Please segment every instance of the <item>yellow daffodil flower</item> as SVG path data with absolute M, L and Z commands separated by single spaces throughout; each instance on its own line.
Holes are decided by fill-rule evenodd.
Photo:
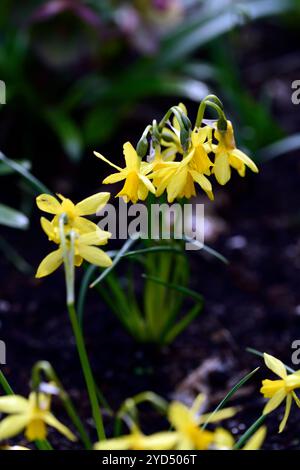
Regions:
M 159 196 L 166 190 L 167 191 L 168 201 L 170 203 L 174 201 L 174 199 L 184 197 L 189 198 L 196 195 L 195 183 L 198 183 L 202 189 L 206 192 L 210 199 L 213 199 L 212 185 L 208 179 L 203 173 L 199 171 L 199 166 L 203 164 L 199 160 L 199 154 L 193 149 L 187 156 L 183 158 L 181 162 L 171 162 L 168 167 L 160 169 L 149 176 L 154 178 L 158 184 L 156 195 Z
M 265 415 L 270 413 L 278 407 L 286 399 L 286 406 L 284 416 L 280 424 L 279 432 L 283 431 L 288 419 L 290 412 L 293 399 L 294 399 L 298 407 L 300 407 L 300 401 L 295 392 L 295 389 L 300 388 L 300 371 L 288 375 L 284 364 L 276 358 L 268 354 L 264 353 L 264 358 L 266 366 L 280 378 L 279 380 L 271 380 L 267 379 L 262 381 L 262 386 L 260 391 L 264 396 L 264 397 L 269 399 L 263 411 Z
M 131 434 L 124 436 L 119 437 L 105 440 L 95 444 L 95 450 L 169 450 L 174 449 L 177 440 L 177 436 L 172 432 L 159 432 L 152 435 L 146 436 L 135 426 L 132 430 Z
M 124 155 L 126 164 L 126 168 L 121 168 L 113 163 L 97 152 L 93 152 L 96 156 L 107 163 L 111 166 L 117 169 L 118 173 L 114 173 L 103 180 L 103 184 L 111 184 L 125 180 L 125 183 L 122 189 L 117 195 L 116 197 L 123 197 L 125 202 L 131 202 L 135 203 L 139 200 L 144 200 L 147 198 L 149 191 L 155 194 L 155 188 L 147 176 L 147 174 L 150 170 L 147 163 L 141 161 L 136 151 L 133 147 L 130 142 L 126 142 L 123 147 Z
M 82 263 L 83 259 L 94 265 L 102 267 L 109 267 L 112 263 L 111 258 L 102 250 L 96 247 L 97 246 L 107 243 L 107 234 L 110 233 L 98 230 L 81 235 L 75 234 L 74 247 L 74 263 L 78 268 Z M 58 249 L 52 252 L 43 259 L 39 266 L 36 274 L 36 278 L 40 278 L 48 275 L 52 273 L 57 269 L 58 269 L 63 262 L 63 250 L 61 244 Z M 55 241 L 56 234 L 53 230 L 53 225 L 47 219 L 43 219 L 42 225 L 49 238 Z M 67 244 L 71 243 L 66 237 Z
M 45 439 L 47 435 L 47 425 L 56 429 L 63 435 L 73 442 L 77 439 L 69 429 L 56 419 L 54 415 L 50 411 L 50 397 L 44 394 L 31 393 L 28 399 L 17 395 L 6 396 L 0 397 L 0 412 L 11 416 L 4 418 L 0 423 L 0 441 L 12 438 L 17 435 L 25 429 L 25 435 L 28 441 L 39 440 Z
M 220 185 L 225 185 L 230 180 L 231 174 L 231 167 L 237 170 L 241 177 L 245 176 L 246 166 L 250 168 L 253 172 L 257 173 L 258 169 L 254 162 L 244 153 L 240 150 L 236 148 L 235 140 L 232 125 L 230 121 L 227 121 L 227 130 L 223 131 L 215 130 L 215 137 L 218 141 L 218 145 L 212 147 L 215 154 L 215 160 L 213 170 L 216 178 Z
M 37 197 L 36 202 L 39 209 L 47 213 L 52 214 L 55 216 L 52 222 L 58 232 L 59 218 L 62 214 L 66 214 L 67 217 L 65 229 L 75 229 L 82 234 L 97 230 L 97 225 L 82 216 L 93 215 L 100 211 L 107 203 L 110 197 L 110 193 L 106 192 L 100 192 L 85 199 L 75 205 L 71 200 L 66 198 L 59 194 L 58 198 L 62 201 L 60 202 L 53 196 L 46 194 L 42 194 Z M 56 241 L 57 235 L 54 230 L 54 236 Z
M 222 410 L 210 415 L 198 415 L 199 409 L 205 400 L 204 395 L 199 395 L 191 408 L 186 407 L 185 405 L 179 402 L 174 402 L 170 404 L 169 411 L 169 420 L 172 426 L 173 426 L 178 437 L 177 450 L 207 450 L 213 445 L 215 437 L 215 433 L 211 431 L 201 429 L 199 426 L 209 420 L 211 423 L 232 417 L 237 411 L 233 408 L 229 408 Z
M 215 430 L 214 437 L 213 445 L 212 447 L 218 450 L 231 450 L 234 448 L 235 442 L 234 438 L 230 432 L 222 428 L 218 428 Z M 265 426 L 262 426 L 254 433 L 241 450 L 259 450 L 261 447 L 266 437 L 267 429 Z

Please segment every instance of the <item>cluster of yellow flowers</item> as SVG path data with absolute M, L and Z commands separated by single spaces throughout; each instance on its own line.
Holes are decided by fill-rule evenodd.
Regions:
M 60 218 L 64 216 L 63 223 L 63 228 L 66 244 L 70 245 L 71 232 L 74 237 L 74 262 L 75 266 L 81 266 L 83 259 L 92 264 L 103 267 L 109 267 L 112 263 L 110 257 L 102 250 L 96 247 L 106 244 L 112 233 L 100 229 L 97 225 L 83 216 L 91 215 L 102 209 L 107 204 L 111 194 L 103 191 L 83 200 L 79 203 L 75 205 L 71 200 L 58 195 L 61 202 L 53 196 L 47 194 L 43 194 L 37 197 L 37 204 L 40 210 L 53 215 L 55 217 L 50 221 L 44 217 L 41 218 L 41 225 L 49 240 L 59 245 L 59 248 L 49 254 L 44 259 L 39 266 L 36 275 L 38 278 L 46 276 L 50 274 L 58 268 L 63 262 L 63 257 L 62 236 L 60 228 Z
M 201 394 L 196 399 L 190 409 L 179 401 L 171 402 L 168 407 L 167 415 L 171 430 L 150 435 L 145 435 L 136 424 L 132 424 L 130 434 L 115 438 L 104 440 L 95 444 L 94 449 L 101 450 L 206 450 L 212 449 L 221 450 L 234 449 L 235 441 L 231 433 L 222 427 L 218 426 L 213 430 L 207 430 L 207 426 L 233 417 L 238 410 L 232 407 L 205 414 L 200 413 L 206 400 L 205 396 Z M 9 415 L 0 421 L 0 441 L 4 441 L 17 435 L 24 430 L 27 441 L 42 440 L 47 437 L 47 426 L 51 426 L 71 441 L 75 441 L 76 437 L 67 427 L 57 420 L 50 410 L 51 400 L 50 396 L 44 393 L 32 392 L 28 399 L 17 395 L 4 396 L 0 397 L 0 412 Z M 300 386 L 300 371 L 288 374 L 286 367 L 281 361 L 265 352 L 264 357 L 266 366 L 281 378 L 277 380 L 263 380 L 261 392 L 268 401 L 263 411 L 263 415 L 267 415 L 277 408 L 286 399 L 286 409 L 278 431 L 283 431 L 289 416 L 293 399 L 300 408 L 300 401 L 295 392 Z M 267 426 L 261 426 L 248 440 L 242 450 L 253 450 L 261 448 L 266 436 Z
M 195 182 L 200 186 L 210 199 L 214 199 L 212 184 L 208 177 L 214 175 L 219 185 L 225 185 L 231 178 L 231 168 L 237 170 L 240 176 L 244 176 L 247 167 L 257 174 L 258 169 L 254 162 L 244 153 L 236 147 L 233 129 L 231 122 L 226 120 L 225 130 L 220 130 L 217 125 L 217 121 L 209 125 L 197 126 L 187 132 L 186 143 L 186 149 L 182 146 L 181 139 L 182 128 L 176 115 L 171 123 L 165 124 L 160 133 L 158 138 L 152 139 L 147 161 L 143 161 L 129 141 L 123 145 L 126 168 L 121 168 L 110 161 L 98 152 L 94 152 L 96 156 L 104 161 L 118 171 L 104 179 L 103 184 L 111 184 L 125 180 L 125 184 L 117 196 L 134 203 L 147 198 L 149 191 L 159 197 L 166 191 L 169 204 L 178 198 L 190 198 L 196 195 Z M 178 106 L 184 116 L 188 115 L 185 108 L 182 104 Z
M 237 409 L 233 408 L 224 409 L 211 414 L 199 414 L 199 410 L 205 400 L 205 396 L 201 394 L 195 400 L 190 409 L 180 402 L 175 401 L 169 405 L 168 414 L 168 419 L 173 431 L 159 432 L 149 436 L 144 435 L 137 426 L 133 426 L 131 434 L 124 436 L 100 442 L 95 445 L 95 450 L 193 450 L 207 450 L 211 449 L 220 450 L 230 450 L 234 448 L 235 441 L 231 433 L 223 428 L 218 427 L 213 431 L 206 430 L 203 425 L 208 422 L 213 423 L 230 418 L 235 415 Z M 266 427 L 261 427 L 249 440 L 244 449 L 251 450 L 259 449 L 264 441 L 266 433 Z

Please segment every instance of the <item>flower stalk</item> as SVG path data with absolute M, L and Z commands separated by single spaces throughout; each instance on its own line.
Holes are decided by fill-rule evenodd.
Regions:
M 74 249 L 75 233 L 72 229 L 68 234 L 70 245 L 68 248 L 66 237 L 64 231 L 64 224 L 66 220 L 66 215 L 62 214 L 59 220 L 60 236 L 63 253 L 65 271 L 66 289 L 66 297 L 68 312 L 74 335 L 83 373 L 86 383 L 94 420 L 99 441 L 105 440 L 105 432 L 101 413 L 98 401 L 96 387 L 86 349 L 82 332 L 79 323 L 75 307 L 74 280 L 75 282 L 74 271 Z

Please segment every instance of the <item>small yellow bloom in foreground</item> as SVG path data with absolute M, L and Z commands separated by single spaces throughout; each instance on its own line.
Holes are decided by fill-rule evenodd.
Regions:
M 83 259 L 94 265 L 102 267 L 107 267 L 111 266 L 112 262 L 111 258 L 102 250 L 95 246 L 106 244 L 108 236 L 106 235 L 103 236 L 102 233 L 107 234 L 108 232 L 97 230 L 92 232 L 81 235 L 75 235 L 74 246 L 74 263 L 78 268 L 82 263 Z M 63 262 L 63 250 L 61 245 L 60 247 L 45 257 L 39 266 L 36 274 L 36 278 L 40 278 L 50 274 L 60 267 Z M 54 236 L 53 231 L 53 227 L 50 222 L 44 219 L 42 223 L 45 231 L 49 230 L 50 237 Z M 70 241 L 66 238 L 67 246 L 70 245 Z
M 279 432 L 282 432 L 287 422 L 290 412 L 293 398 L 300 408 L 300 401 L 294 390 L 300 387 L 300 371 L 288 375 L 284 364 L 276 358 L 268 354 L 264 353 L 264 359 L 267 367 L 280 377 L 280 380 L 271 380 L 267 379 L 262 381 L 261 393 L 263 394 L 265 398 L 270 398 L 264 409 L 263 414 L 268 414 L 274 410 L 286 399 L 286 406 L 284 416 L 280 424 Z
M 128 435 L 106 440 L 95 444 L 95 450 L 169 450 L 173 449 L 176 443 L 177 438 L 175 433 L 169 432 L 162 432 L 156 433 L 152 435 L 147 436 L 142 433 L 136 426 L 132 430 L 131 434 Z
M 83 234 L 83 233 L 87 233 L 97 229 L 97 225 L 82 216 L 95 214 L 103 208 L 107 203 L 110 197 L 110 193 L 106 192 L 100 192 L 85 199 L 75 205 L 71 200 L 66 198 L 59 194 L 58 197 L 62 202 L 60 202 L 53 196 L 46 194 L 39 195 L 36 200 L 38 208 L 43 211 L 55 216 L 52 222 L 58 231 L 59 218 L 62 214 L 66 214 L 67 218 L 65 228 L 68 229 L 72 228 Z M 56 242 L 57 235 L 54 230 L 55 239 L 52 240 Z
M 209 422 L 215 422 L 232 417 L 237 411 L 233 408 L 228 408 L 217 412 L 212 415 L 198 415 L 199 409 L 205 400 L 204 395 L 198 395 L 191 409 L 179 402 L 174 402 L 170 404 L 169 411 L 169 420 L 172 426 L 173 426 L 178 437 L 177 450 L 206 450 L 213 446 L 215 438 L 215 432 L 204 430 L 198 427 L 209 419 Z
M 214 146 L 215 160 L 213 171 L 219 184 L 224 185 L 230 180 L 231 174 L 231 167 L 235 168 L 242 177 L 245 176 L 246 166 L 248 166 L 253 172 L 257 173 L 258 169 L 254 162 L 244 153 L 238 149 L 236 147 L 232 125 L 230 121 L 227 121 L 227 130 L 223 131 L 215 130 L 215 137 L 218 141 L 218 145 Z
M 235 444 L 235 440 L 230 432 L 222 428 L 218 428 L 215 430 L 214 443 L 214 448 L 218 450 L 232 450 Z M 265 426 L 262 426 L 253 434 L 241 450 L 259 450 L 261 447 L 266 437 L 267 429 Z
M 135 203 L 139 200 L 144 200 L 147 198 L 149 191 L 155 194 L 155 188 L 146 175 L 150 170 L 148 164 L 141 161 L 136 151 L 133 147 L 130 142 L 126 142 L 123 147 L 124 155 L 126 164 L 126 168 L 121 168 L 108 160 L 103 156 L 97 152 L 94 152 L 95 155 L 119 171 L 118 173 L 114 173 L 103 180 L 103 184 L 111 184 L 125 180 L 125 183 L 122 189 L 117 195 L 116 197 L 123 197 L 124 201 L 127 202 L 131 201 Z
M 71 441 L 75 441 L 76 437 L 68 428 L 58 421 L 50 411 L 50 397 L 44 394 L 31 393 L 28 400 L 21 396 L 15 395 L 0 397 L 0 412 L 11 415 L 3 419 L 0 423 L 0 441 L 8 439 L 17 435 L 25 429 L 25 435 L 28 441 L 39 440 L 45 439 L 47 435 L 47 430 L 46 426 L 48 425 L 56 429 Z

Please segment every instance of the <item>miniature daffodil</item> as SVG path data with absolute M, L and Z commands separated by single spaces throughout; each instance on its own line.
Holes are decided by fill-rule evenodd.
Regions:
M 81 235 L 75 235 L 74 244 L 74 263 L 78 268 L 82 263 L 83 259 L 94 265 L 101 267 L 107 267 L 111 266 L 112 262 L 111 258 L 102 250 L 96 247 L 107 243 L 107 236 L 108 232 L 97 230 L 92 232 Z M 44 277 L 52 273 L 62 265 L 63 261 L 63 250 L 61 244 L 58 249 L 52 252 L 43 259 L 39 266 L 36 274 L 36 278 Z M 50 222 L 44 219 L 42 223 L 44 228 L 50 239 L 54 240 L 55 236 Z M 66 239 L 68 245 L 70 241 Z
M 147 198 L 149 191 L 155 194 L 155 190 L 154 186 L 148 178 L 146 173 L 150 171 L 147 163 L 141 161 L 136 151 L 133 147 L 130 142 L 126 142 L 123 147 L 124 155 L 126 164 L 125 168 L 121 168 L 108 160 L 103 156 L 97 152 L 93 152 L 96 156 L 115 168 L 118 172 L 112 174 L 103 180 L 104 185 L 119 182 L 125 180 L 125 183 L 122 189 L 117 195 L 116 197 L 123 197 L 125 202 L 131 202 L 135 203 L 139 200 L 144 200 Z
M 37 394 L 33 392 L 28 399 L 17 395 L 6 396 L 0 397 L 0 412 L 9 415 L 0 422 L 0 441 L 9 439 L 17 435 L 25 429 L 25 435 L 28 441 L 39 440 L 45 439 L 47 435 L 47 425 L 53 427 L 70 440 L 75 442 L 76 438 L 69 429 L 56 419 L 54 415 L 50 411 L 50 397 L 44 394 Z
M 260 390 L 264 397 L 269 399 L 263 411 L 263 414 L 268 414 L 280 406 L 280 405 L 285 399 L 286 403 L 284 416 L 280 424 L 279 432 L 283 431 L 287 422 L 291 409 L 293 398 L 299 408 L 300 406 L 300 401 L 295 392 L 295 389 L 300 388 L 300 371 L 288 375 L 285 365 L 280 360 L 268 354 L 264 353 L 264 358 L 266 366 L 280 378 L 279 380 L 271 380 L 267 379 L 262 381 L 262 386 Z
M 179 402 L 174 402 L 170 404 L 168 417 L 171 424 L 174 427 L 178 437 L 177 449 L 182 450 L 206 450 L 210 448 L 214 442 L 215 434 L 213 431 L 209 431 L 205 429 L 201 429 L 200 425 L 207 421 L 214 422 L 232 417 L 237 411 L 233 408 L 229 408 L 222 410 L 210 415 L 199 415 L 199 409 L 205 401 L 205 397 L 199 394 L 191 408 L 186 407 L 185 405 Z
M 193 149 L 190 154 L 183 158 L 181 162 L 171 162 L 168 167 L 157 170 L 152 176 L 158 181 L 157 196 L 160 196 L 166 189 L 169 203 L 173 202 L 177 198 L 182 198 L 184 197 L 189 198 L 196 195 L 195 183 L 198 183 L 202 189 L 206 192 L 210 199 L 213 199 L 212 185 L 208 179 L 203 173 L 199 171 L 199 154 Z
M 65 228 L 68 229 L 72 228 L 83 234 L 88 233 L 97 229 L 97 225 L 82 216 L 93 215 L 100 211 L 107 203 L 110 197 L 110 193 L 106 192 L 100 192 L 89 197 L 76 204 L 75 204 L 69 199 L 59 194 L 58 193 L 58 198 L 62 201 L 60 202 L 53 196 L 46 194 L 39 195 L 36 200 L 37 205 L 40 210 L 55 216 L 51 223 L 58 228 L 59 217 L 63 214 L 66 214 L 66 224 Z
M 227 120 L 227 130 L 225 131 L 215 130 L 215 137 L 218 141 L 217 145 L 212 147 L 215 154 L 215 160 L 213 170 L 216 178 L 220 185 L 225 185 L 230 180 L 231 174 L 231 167 L 237 170 L 241 177 L 245 176 L 246 166 L 250 168 L 253 172 L 257 173 L 258 169 L 254 162 L 244 153 L 236 147 L 233 129 L 231 122 Z

